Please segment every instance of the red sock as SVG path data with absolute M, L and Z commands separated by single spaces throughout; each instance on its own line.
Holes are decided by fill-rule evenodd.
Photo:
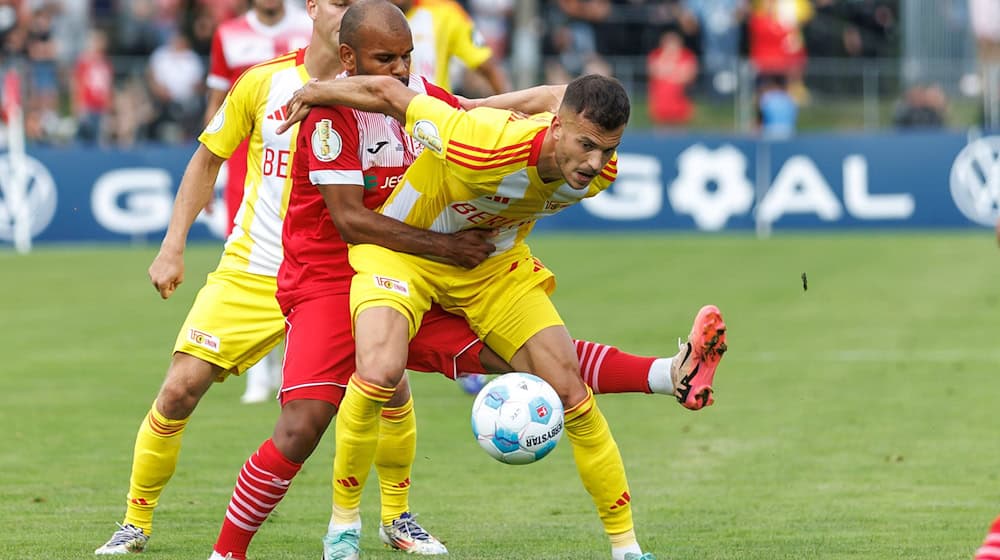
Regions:
M 214 551 L 224 556 L 229 552 L 234 560 L 245 560 L 247 548 L 254 535 L 273 509 L 283 498 L 293 478 L 301 468 L 301 464 L 292 462 L 283 456 L 269 438 L 246 462 L 241 470 L 217 541 L 214 546 Z
M 596 393 L 626 393 L 630 392 L 651 393 L 648 380 L 650 368 L 656 358 L 639 356 L 626 353 L 615 347 L 587 341 L 574 340 L 582 377 L 586 384 Z
M 1000 516 L 993 523 L 988 534 L 985 539 L 983 545 L 977 551 L 974 560 L 1000 560 Z

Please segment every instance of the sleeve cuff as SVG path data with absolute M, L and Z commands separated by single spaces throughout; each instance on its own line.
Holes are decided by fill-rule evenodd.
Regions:
M 231 84 L 229 80 L 218 75 L 210 74 L 206 80 L 206 85 L 208 88 L 223 91 L 227 91 L 231 88 Z
M 355 185 L 364 186 L 364 178 L 362 172 L 357 170 L 318 170 L 309 172 L 309 176 L 310 182 L 314 185 Z

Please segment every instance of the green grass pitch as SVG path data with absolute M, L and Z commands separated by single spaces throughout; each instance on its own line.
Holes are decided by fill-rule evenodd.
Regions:
M 532 247 L 560 279 L 555 299 L 574 336 L 614 344 L 633 352 L 670 355 L 701 304 L 716 303 L 727 318 L 730 348 L 716 378 L 716 405 L 693 413 L 664 396 L 616 395 L 599 397 L 628 467 L 638 536 L 661 559 L 969 559 L 1000 507 L 1000 287 L 1000 254 L 988 232 L 925 234 L 780 235 L 764 242 L 749 237 L 597 235 L 537 236 Z M 90 558 L 122 516 L 135 431 L 161 383 L 177 329 L 194 295 L 218 257 L 218 245 L 190 249 L 186 282 L 169 302 L 159 301 L 145 274 L 155 248 L 41 248 L 26 257 L 0 252 L 0 364 L 0 559 Z M 575 472 L 568 441 L 539 464 L 519 467 L 497 464 L 478 448 L 469 430 L 470 398 L 439 376 L 415 374 L 412 378 L 420 429 L 411 503 L 423 524 L 448 543 L 452 559 L 609 558 L 596 514 Z M 241 405 L 242 380 L 231 380 L 210 390 L 187 429 L 179 469 L 162 498 L 146 559 L 206 558 L 220 526 L 236 474 L 244 460 L 272 431 L 277 404 Z M 251 548 L 251 559 L 317 558 L 329 513 L 333 436 L 329 433 Z M 383 549 L 375 532 L 377 497 L 369 486 L 364 504 L 363 558 L 401 560 L 401 554 Z M 808 273 L 808 292 L 802 289 L 801 273 Z

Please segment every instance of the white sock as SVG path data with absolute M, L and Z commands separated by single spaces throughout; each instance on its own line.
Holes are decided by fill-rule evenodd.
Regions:
M 666 394 L 673 394 L 674 389 L 671 377 L 671 370 L 673 358 L 659 358 L 654 361 L 650 367 L 648 375 L 648 384 L 650 389 L 653 393 Z
M 642 556 L 642 551 L 637 543 L 632 545 L 618 548 L 612 548 L 612 560 L 625 560 L 625 555 L 629 553 L 635 554 L 637 556 Z
M 361 527 L 361 520 L 359 519 L 355 522 L 350 523 L 346 524 L 337 524 L 331 519 L 328 525 L 328 533 L 337 533 L 345 531 L 345 530 L 354 529 L 358 530 L 360 533 Z

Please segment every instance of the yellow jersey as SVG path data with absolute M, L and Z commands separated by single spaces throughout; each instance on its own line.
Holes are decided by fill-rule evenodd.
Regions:
M 411 28 L 414 49 L 411 55 L 411 72 L 428 78 L 436 85 L 450 91 L 449 62 L 453 56 L 458 58 L 468 67 L 474 69 L 480 66 L 491 56 L 492 52 L 484 43 L 468 14 L 454 0 L 416 0 L 406 15 Z
M 473 228 L 497 229 L 495 256 L 523 242 L 537 219 L 550 215 L 607 189 L 616 178 L 618 157 L 616 153 L 586 189 L 574 189 L 562 179 L 546 182 L 540 178 L 537 167 L 541 146 L 553 115 L 547 112 L 526 118 L 510 111 L 487 108 L 462 111 L 423 93 L 413 98 L 406 112 L 406 131 L 425 148 L 405 173 L 401 182 L 382 206 L 379 212 L 413 226 L 438 232 L 450 233 Z
M 310 79 L 303 64 L 304 48 L 249 68 L 235 83 L 218 111 L 198 138 L 215 155 L 228 159 L 243 140 L 249 136 L 246 177 L 243 200 L 236 214 L 234 228 L 227 240 L 221 264 L 248 272 L 276 277 L 283 255 L 281 243 L 282 222 L 287 208 L 291 186 L 291 165 L 298 125 L 279 135 L 275 129 L 285 121 L 285 103 Z

